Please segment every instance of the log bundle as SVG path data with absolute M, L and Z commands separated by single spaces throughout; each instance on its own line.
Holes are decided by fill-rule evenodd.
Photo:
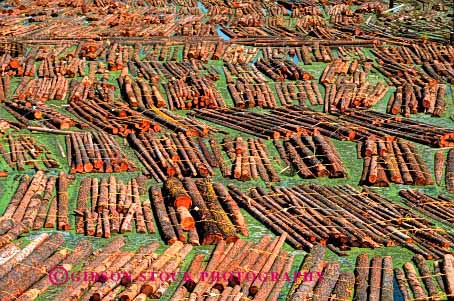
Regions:
M 131 146 L 136 152 L 137 155 L 146 169 L 146 174 L 149 175 L 159 182 L 163 182 L 169 177 L 175 176 L 179 177 L 188 176 L 197 176 L 206 177 L 214 174 L 212 169 L 206 158 L 205 154 L 202 149 L 206 151 L 207 147 L 203 141 L 194 139 L 191 137 L 180 132 L 180 133 L 166 134 L 160 137 L 149 133 L 142 134 L 137 136 L 131 133 L 128 138 Z
M 125 233 L 132 232 L 134 228 L 136 233 L 155 233 L 154 219 L 149 198 L 142 201 L 146 188 L 146 183 L 138 178 L 131 179 L 126 183 L 114 176 L 99 178 L 83 178 L 79 184 L 75 213 L 76 217 L 75 222 L 75 227 L 76 233 L 91 236 L 108 238 L 115 233 Z
M 17 223 L 21 225 L 24 231 L 35 230 L 43 228 L 56 228 L 59 230 L 71 230 L 69 222 L 68 213 L 69 204 L 68 195 L 68 184 L 69 180 L 65 173 L 61 172 L 58 177 L 45 175 L 43 171 L 39 171 L 32 177 L 26 175 L 22 176 L 18 186 L 8 205 L 3 214 L 3 218 L 12 219 Z
M 65 115 L 43 102 L 33 100 L 31 101 L 17 99 L 13 99 L 5 103 L 5 109 L 23 124 L 29 124 L 32 120 L 43 124 L 50 129 L 66 129 L 75 126 L 82 128 L 87 126 L 83 123 L 77 121 L 70 117 Z
M 272 58 L 268 60 L 259 59 L 255 64 L 258 70 L 259 70 L 267 76 L 272 79 L 276 81 L 293 80 L 311 80 L 315 78 L 309 73 L 305 71 L 299 66 L 295 64 L 289 60 L 281 60 L 276 58 Z
M 11 169 L 15 170 L 22 171 L 30 167 L 36 170 L 59 168 L 60 166 L 58 162 L 44 144 L 38 144 L 35 138 L 25 135 L 9 135 L 5 137 L 3 141 L 4 145 L 0 145 L 0 153 L 5 162 Z
M 184 178 L 182 182 L 178 179 L 174 177 L 168 179 L 162 189 L 152 186 L 150 190 L 150 197 L 163 240 L 169 244 L 173 244 L 177 241 L 187 242 L 196 245 L 204 245 L 215 244 L 223 239 L 229 242 L 238 240 L 238 233 L 248 237 L 247 223 L 238 206 L 226 188 L 220 183 L 213 184 L 210 180 L 206 179 L 194 180 L 188 177 Z
M 283 161 L 298 174 L 301 178 L 310 178 L 323 177 L 327 176 L 331 178 L 343 178 L 347 176 L 347 171 L 341 159 L 337 150 L 329 138 L 317 134 L 313 136 L 305 135 L 297 136 L 293 136 L 282 143 L 280 139 L 274 139 L 274 143 Z
M 122 153 L 120 144 L 115 140 L 113 136 L 109 135 L 104 132 L 86 132 L 84 133 L 74 133 L 66 136 L 66 147 L 68 163 L 70 167 L 70 173 L 80 173 L 103 172 L 109 173 L 114 172 L 120 172 L 135 171 L 136 168 L 132 162 Z
M 341 140 L 352 140 L 356 138 L 365 137 L 371 133 L 361 128 L 359 132 L 357 126 L 352 126 L 347 123 L 339 122 L 332 117 L 326 114 L 313 111 L 300 106 L 292 106 L 290 107 L 274 109 L 267 112 L 258 113 L 239 109 L 209 110 L 207 109 L 199 110 L 195 110 L 194 115 L 199 118 L 246 133 L 265 139 L 286 137 L 289 138 L 293 135 L 307 134 L 312 135 L 319 134 Z
M 118 79 L 119 84 L 121 91 L 125 98 L 131 108 L 144 107 L 152 108 L 153 107 L 164 107 L 166 103 L 157 85 L 153 84 L 150 86 L 143 78 L 139 78 L 135 80 L 128 75 L 127 72 L 127 68 L 125 67 L 122 73 L 126 73 L 121 75 Z
M 435 85 L 433 86 L 427 84 L 422 88 L 407 82 L 402 86 L 398 86 L 395 93 L 391 97 L 387 106 L 387 113 L 394 115 L 401 114 L 406 117 L 410 117 L 410 114 L 415 114 L 421 112 L 428 114 L 434 117 L 441 117 L 446 109 L 446 102 L 445 98 L 446 94 L 446 84 Z
M 325 95 L 324 104 L 326 112 L 337 111 L 344 112 L 349 108 L 364 107 L 368 108 L 378 103 L 386 94 L 389 87 L 381 82 L 375 84 L 369 83 L 366 78 L 372 65 L 367 63 L 363 64 L 357 60 L 349 61 L 343 61 L 337 58 L 335 61 L 327 65 L 319 81 L 325 86 Z
M 437 228 L 427 219 L 419 217 L 410 210 L 398 205 L 366 188 L 361 192 L 347 185 L 341 186 L 304 185 L 289 187 L 272 187 L 273 191 L 269 193 L 260 187 L 252 188 L 248 195 L 229 184 L 230 193 L 237 203 L 271 230 L 277 234 L 288 232 L 287 242 L 295 248 L 309 250 L 317 242 L 323 245 L 327 244 L 330 249 L 339 254 L 344 250 L 348 250 L 352 247 L 363 247 L 376 248 L 382 246 L 400 245 L 428 259 L 439 258 L 448 252 L 453 243 L 450 235 L 443 229 Z
M 269 236 L 264 236 L 259 242 L 255 243 L 240 240 L 228 243 L 223 240 L 219 241 L 208 261 L 205 255 L 200 253 L 195 256 L 190 265 L 188 270 L 191 280 L 181 282 L 170 300 L 194 299 L 203 300 L 209 300 L 214 297 L 223 300 L 230 297 L 238 299 L 243 298 L 248 298 L 252 300 L 277 300 L 286 282 L 285 275 L 290 273 L 294 257 L 282 249 L 285 239 L 285 234 L 273 239 Z M 256 275 L 260 273 L 261 277 L 251 277 L 252 270 Z M 278 276 L 271 280 L 271 273 Z M 219 275 L 214 277 L 213 272 Z M 251 274 L 246 278 L 247 273 Z
M 59 74 L 58 76 L 51 78 L 41 78 L 23 77 L 21 81 L 15 91 L 13 98 L 21 100 L 33 100 L 43 102 L 50 100 L 65 100 L 68 93 L 69 85 L 69 80 Z
M 413 262 L 405 262 L 402 267 L 398 267 L 394 269 L 395 278 L 397 279 L 398 288 L 402 296 L 402 300 L 426 299 L 437 300 L 450 300 L 453 293 L 452 282 L 453 284 L 453 257 L 451 254 L 447 254 L 441 259 L 433 262 L 433 267 L 421 255 L 415 255 L 412 260 Z
M 387 141 L 372 135 L 363 143 L 358 143 L 358 151 L 359 157 L 364 159 L 362 176 L 359 184 L 364 185 L 382 187 L 388 187 L 389 183 L 424 186 L 425 185 L 433 185 L 434 183 L 431 173 L 426 163 L 416 149 L 415 144 L 399 139 L 396 141 Z
M 254 139 L 250 138 L 246 140 L 239 136 L 233 140 L 230 136 L 225 136 L 223 140 L 223 148 L 230 160 L 231 166 L 230 171 L 224 162 L 220 164 L 221 172 L 224 176 L 230 176 L 235 179 L 243 181 L 254 180 L 261 178 L 266 183 L 275 182 L 279 182 L 280 178 L 271 161 L 270 156 L 264 143 L 261 139 Z M 214 154 L 216 154 L 216 143 L 214 141 L 211 145 Z M 219 161 L 223 160 L 221 155 L 217 154 L 217 158 Z
M 402 201 L 407 205 L 414 208 L 420 212 L 424 215 L 436 220 L 436 221 L 449 227 L 453 225 L 454 212 L 452 208 L 451 203 L 452 199 L 448 197 L 441 195 L 434 197 L 427 194 L 421 191 L 417 190 L 412 190 L 400 190 L 398 194 L 402 197 Z
M 349 109 L 343 115 L 339 115 L 340 119 L 356 125 L 364 127 L 371 131 L 379 133 L 384 133 L 388 135 L 410 140 L 421 144 L 436 147 L 447 147 L 454 146 L 454 129 L 438 127 L 427 123 L 395 116 L 388 114 L 370 110 L 353 110 Z

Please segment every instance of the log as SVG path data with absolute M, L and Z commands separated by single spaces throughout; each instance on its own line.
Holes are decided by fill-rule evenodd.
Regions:
M 333 291 L 332 292 L 329 301 L 345 301 L 350 300 L 352 299 L 355 280 L 355 276 L 354 273 L 350 272 L 341 272 L 339 276 Z M 393 299 L 389 299 L 387 300 L 391 300 Z
M 60 172 L 58 180 L 57 197 L 58 206 L 57 221 L 57 229 L 66 231 L 71 229 L 68 219 L 68 180 L 67 176 L 64 172 Z
M 150 198 L 152 202 L 158 223 L 159 223 L 161 232 L 162 232 L 163 238 L 166 243 L 170 245 L 176 243 L 177 239 L 175 232 L 168 216 L 165 205 L 160 189 L 152 186 L 150 189 Z
M 393 300 L 394 289 L 393 286 L 393 266 L 392 257 L 390 256 L 384 256 L 383 259 L 383 267 L 381 281 L 381 293 L 380 300 Z
M 419 278 L 413 265 L 409 262 L 408 262 L 403 265 L 407 278 L 408 282 L 413 293 L 414 298 L 417 299 L 423 299 L 427 298 L 427 296 L 421 285 L 419 281 Z
M 368 290 L 369 268 L 369 259 L 368 254 L 364 253 L 359 255 L 356 259 L 355 274 L 356 278 L 355 283 L 355 294 L 353 300 L 358 301 L 364 301 L 368 300 Z
M 446 156 L 444 151 L 440 150 L 435 153 L 434 164 L 434 172 L 435 178 L 437 185 L 440 185 L 442 181 L 445 163 L 445 158 Z
M 335 286 L 340 274 L 340 262 L 335 262 L 333 263 L 328 263 L 327 267 L 323 270 L 323 278 L 319 281 L 314 289 L 313 294 L 313 300 L 315 301 L 328 300 Z
M 398 287 L 402 295 L 404 301 L 407 301 L 412 300 L 410 296 L 410 294 L 406 279 L 405 275 L 402 269 L 400 268 L 396 268 L 395 267 L 394 272 L 396 276 L 396 280 L 398 285 Z

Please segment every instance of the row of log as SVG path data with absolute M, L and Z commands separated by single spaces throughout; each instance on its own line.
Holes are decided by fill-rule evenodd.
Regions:
M 380 133 L 401 138 L 406 139 L 425 145 L 436 147 L 445 147 L 454 146 L 454 132 L 448 128 L 443 128 L 419 121 L 398 117 L 388 114 L 370 110 L 358 110 L 348 109 L 343 115 L 339 115 L 340 119 L 365 128 L 371 132 Z M 334 112 L 335 115 L 339 114 Z
M 364 158 L 362 177 L 361 175 L 360 184 L 364 185 L 382 187 L 388 187 L 390 182 L 397 184 L 414 185 L 433 185 L 434 183 L 431 173 L 426 163 L 419 154 L 414 144 L 400 139 L 396 141 L 383 140 L 372 135 L 364 143 L 359 141 L 357 145 L 358 151 L 358 158 Z
M 38 78 L 34 79 L 30 77 L 23 77 L 21 81 L 15 91 L 13 97 L 15 99 L 24 100 L 28 99 L 36 101 L 43 102 L 50 100 L 65 100 L 68 93 L 69 87 L 69 81 L 61 75 L 50 78 Z
M 103 172 L 109 173 L 114 172 L 118 172 L 135 171 L 136 169 L 133 163 L 127 159 L 127 157 L 122 154 L 120 145 L 114 138 L 114 137 L 101 131 L 102 132 L 95 132 L 75 133 L 66 135 L 66 147 L 68 164 L 70 167 L 70 173 L 80 173 Z
M 254 180 L 261 178 L 266 183 L 275 182 L 279 182 L 280 178 L 271 161 L 270 156 L 264 143 L 261 139 L 254 139 L 250 138 L 246 140 L 239 136 L 233 140 L 230 136 L 225 136 L 223 140 L 223 149 L 229 158 L 231 165 L 229 169 L 225 162 L 220 163 L 221 172 L 224 177 L 231 177 L 235 179 L 243 181 Z M 219 161 L 223 161 L 221 156 L 216 152 L 217 145 L 215 141 L 210 141 L 211 146 L 213 153 L 218 160 Z
M 274 139 L 274 144 L 287 168 L 293 169 L 301 178 L 310 178 L 323 177 L 327 176 L 331 178 L 342 178 L 347 176 L 347 171 L 340 158 L 338 151 L 329 139 L 321 135 L 316 135 L 312 136 L 306 135 L 297 136 L 295 135 L 282 143 L 279 139 Z
M 399 194 L 402 198 L 403 203 L 411 207 L 416 209 L 424 215 L 429 217 L 449 227 L 452 226 L 452 220 L 454 216 L 454 210 L 450 207 L 451 198 L 441 195 L 434 197 L 427 194 L 421 191 L 417 190 L 409 190 L 400 190 Z
M 260 187 L 250 189 L 250 195 L 245 194 L 233 186 L 229 185 L 230 192 L 235 201 L 273 232 L 279 234 L 288 232 L 287 242 L 295 248 L 309 250 L 317 242 L 323 245 L 327 244 L 329 248 L 341 256 L 346 254 L 341 251 L 348 250 L 352 247 L 373 247 L 400 245 L 429 259 L 441 257 L 448 252 L 453 243 L 451 237 L 445 230 L 437 228 L 429 221 L 418 216 L 410 210 L 398 205 L 366 188 L 361 192 L 347 185 L 343 186 L 302 185 L 290 187 L 272 187 L 273 191 L 269 193 Z
M 23 135 L 19 136 L 14 136 L 10 134 L 6 137 L 7 141 L 2 145 L 0 145 L 0 153 L 4 160 L 11 169 L 15 170 L 22 171 L 29 166 L 37 170 L 43 169 L 40 162 L 44 165 L 45 169 L 58 168 L 59 166 L 58 162 L 51 155 L 48 149 L 43 145 L 38 144 L 32 137 Z
M 149 198 L 141 202 L 141 196 L 145 195 L 146 191 L 146 183 L 144 178 L 140 177 L 130 180 L 125 184 L 121 179 L 111 176 L 108 178 L 104 177 L 100 179 L 86 177 L 81 180 L 78 192 L 77 203 L 75 211 L 76 216 L 75 223 L 75 227 L 76 233 L 99 237 L 110 238 L 111 234 L 118 233 L 126 233 L 131 232 L 134 228 L 136 233 L 155 233 L 154 219 Z
M 0 66 L 2 66 L 2 73 L 6 73 L 6 75 L 11 76 L 34 76 L 35 72 L 36 72 L 35 61 L 31 55 L 23 56 L 22 52 L 19 57 L 14 57 L 7 53 L 4 53 L 0 59 Z
M 133 80 L 129 75 L 125 74 L 125 70 L 127 74 L 128 69 L 124 67 L 122 74 L 118 79 L 120 90 L 126 100 L 131 108 L 136 108 L 140 106 L 145 108 L 158 107 L 158 108 L 166 106 L 166 102 L 160 91 L 158 86 L 154 84 L 150 86 L 143 78 L 138 78 L 137 80 Z
M 436 152 L 434 160 L 434 172 L 437 185 L 441 185 L 443 178 L 443 174 L 445 174 L 445 183 L 447 191 L 454 194 L 454 149 L 450 149 L 448 152 L 447 159 L 444 151 L 442 150 Z
M 257 243 L 248 242 L 244 240 L 228 243 L 224 241 L 219 242 L 208 260 L 203 253 L 196 254 L 189 267 L 187 273 L 192 280 L 180 282 L 174 294 L 169 300 L 195 299 L 200 300 L 223 300 L 247 298 L 251 300 L 263 300 L 274 301 L 278 300 L 281 291 L 285 285 L 286 279 L 290 274 L 294 256 L 282 249 L 286 235 L 284 234 L 273 239 L 266 235 Z M 277 275 L 274 280 L 270 279 L 270 274 Z M 214 273 L 220 277 L 213 277 Z M 245 274 L 251 274 L 248 278 Z M 261 276 L 253 276 L 252 274 Z
M 195 110 L 193 115 L 199 118 L 227 127 L 231 128 L 266 139 L 285 137 L 289 138 L 295 134 L 299 135 L 303 134 L 310 135 L 314 135 L 319 134 L 341 140 L 349 140 L 358 139 L 362 137 L 367 137 L 371 133 L 366 129 L 360 129 L 356 126 L 352 126 L 347 123 L 340 122 L 329 115 L 306 109 L 300 106 L 290 106 L 290 107 L 274 109 L 264 113 L 259 113 L 238 109 L 210 110 L 206 109 L 200 110 Z
M 262 49 L 263 54 L 264 58 L 268 60 L 272 58 L 281 58 L 287 56 L 293 61 L 296 57 L 298 60 L 298 62 L 302 62 L 306 65 L 310 65 L 314 62 L 331 62 L 335 57 L 330 47 L 322 46 L 318 44 L 314 44 L 313 46 L 289 47 L 281 48 L 283 47 L 276 48 L 266 47 Z
M 434 86 L 426 85 L 421 89 L 421 86 L 413 85 L 407 82 L 404 86 L 398 86 L 394 94 L 392 94 L 387 106 L 387 113 L 394 115 L 400 114 L 410 118 L 410 114 L 415 114 L 421 112 L 428 114 L 434 117 L 441 117 L 446 109 L 446 85 L 443 84 Z
M 59 230 L 71 230 L 68 215 L 68 189 L 69 179 L 65 173 L 61 172 L 58 177 L 45 175 L 43 171 L 39 171 L 32 177 L 26 175 L 22 176 L 18 186 L 8 205 L 3 214 L 2 218 L 7 219 L 11 219 L 22 226 L 22 231 L 27 232 L 32 229 L 51 228 L 56 228 Z M 58 192 L 54 195 L 55 189 Z
M 222 184 L 218 183 L 213 184 L 210 180 L 204 179 L 195 180 L 188 177 L 184 178 L 182 182 L 178 179 L 173 177 L 168 179 L 162 189 L 152 185 L 150 192 L 150 197 L 159 227 L 164 241 L 169 244 L 173 244 L 178 240 L 183 242 L 187 241 L 195 245 L 204 245 L 215 244 L 223 240 L 230 242 L 238 240 L 238 233 L 248 237 L 248 230 L 246 221 L 237 205 L 227 190 Z
M 79 76 L 85 76 L 86 61 L 85 61 L 75 57 L 69 57 L 68 61 L 66 58 L 60 59 L 58 57 L 50 55 L 43 59 L 38 69 L 38 77 L 51 78 L 62 76 L 63 77 L 69 77 L 71 78 Z

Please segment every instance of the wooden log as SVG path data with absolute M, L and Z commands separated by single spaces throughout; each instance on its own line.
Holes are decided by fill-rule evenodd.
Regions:
M 172 244 L 176 242 L 177 238 L 174 230 L 167 213 L 162 195 L 160 189 L 152 186 L 150 190 L 150 197 L 153 205 L 157 220 L 160 225 L 160 229 L 162 233 L 163 237 L 167 244 Z
M 182 229 L 187 230 L 193 229 L 195 226 L 195 222 L 188 210 L 192 204 L 192 200 L 190 196 L 185 192 L 183 185 L 179 179 L 175 177 L 169 177 L 165 183 L 165 187 L 169 194 L 171 198 L 174 207 L 179 214 Z
M 420 299 L 420 298 L 424 299 L 428 297 L 427 296 L 421 285 L 419 281 L 419 278 L 413 265 L 409 262 L 408 262 L 403 265 L 407 278 L 408 282 L 415 298 L 416 299 Z
M 71 229 L 68 219 L 68 180 L 67 176 L 64 172 L 60 172 L 58 180 L 57 197 L 58 208 L 57 219 L 57 229 L 66 231 Z
M 443 258 L 442 271 L 444 274 L 445 291 L 448 297 L 448 300 L 452 299 L 452 296 L 454 296 L 454 256 L 450 254 L 446 254 Z
M 53 228 L 56 226 L 57 222 L 57 212 L 58 208 L 57 201 L 57 197 L 54 197 L 50 200 L 50 204 L 46 219 L 44 225 L 45 228 Z
M 434 162 L 434 170 L 435 180 L 438 186 L 439 185 L 440 185 L 442 181 L 445 163 L 445 158 L 446 156 L 444 151 L 440 150 L 435 153 Z
M 368 290 L 369 268 L 369 258 L 367 252 L 359 255 L 356 259 L 355 274 L 356 278 L 355 283 L 355 294 L 353 300 L 358 301 L 364 301 L 368 300 Z
M 393 268 L 392 257 L 390 256 L 384 256 L 383 259 L 383 267 L 381 281 L 381 289 L 380 300 L 393 300 L 394 289 L 393 286 Z
M 328 263 L 327 267 L 323 270 L 323 278 L 319 281 L 314 289 L 313 296 L 313 301 L 320 300 L 328 300 L 335 286 L 340 274 L 340 262 L 335 262 L 333 263 Z
M 239 230 L 242 235 L 248 236 L 249 234 L 246 221 L 241 213 L 240 209 L 237 204 L 233 199 L 225 187 L 225 186 L 220 183 L 215 183 L 213 186 L 218 196 L 218 199 L 220 203 L 228 212 L 231 217 L 232 221 Z
M 413 257 L 413 260 L 418 268 L 419 272 L 419 274 L 421 277 L 424 284 L 429 297 L 430 298 L 434 300 L 440 300 L 440 296 L 438 296 L 438 291 L 436 287 L 436 285 L 432 278 L 432 274 L 430 271 L 425 259 L 422 255 L 418 254 Z
M 352 299 L 355 280 L 355 276 L 354 273 L 350 272 L 341 272 L 339 276 L 335 286 L 328 300 L 330 301 L 334 301 L 339 300 L 339 301 L 346 300 L 350 300 Z
M 445 180 L 446 188 L 449 193 L 454 193 L 454 149 L 451 148 L 448 152 L 448 155 L 446 165 L 446 169 Z
M 410 294 L 407 283 L 405 275 L 402 269 L 400 268 L 395 268 L 394 271 L 396 278 L 396 282 L 397 280 L 398 287 L 402 295 L 404 301 L 407 301 L 412 300 L 410 296 Z

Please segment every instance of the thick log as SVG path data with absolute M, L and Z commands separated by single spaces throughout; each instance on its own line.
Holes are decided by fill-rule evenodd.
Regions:
M 64 172 L 60 172 L 58 180 L 57 197 L 58 208 L 57 219 L 57 230 L 70 230 L 71 228 L 68 218 L 68 177 Z
M 329 299 L 327 300 L 332 301 L 345 301 L 350 300 L 352 299 L 355 280 L 355 276 L 354 273 L 350 272 L 341 272 L 334 288 Z
M 177 240 L 176 235 L 167 213 L 163 197 L 159 188 L 151 186 L 150 191 L 150 198 L 152 202 L 158 223 L 160 224 L 160 229 L 163 235 L 163 239 L 165 240 L 167 244 L 174 244 Z
M 368 290 L 369 268 L 369 259 L 368 254 L 364 253 L 359 255 L 356 259 L 355 274 L 356 278 L 355 283 L 355 294 L 353 300 L 358 301 L 368 301 Z

